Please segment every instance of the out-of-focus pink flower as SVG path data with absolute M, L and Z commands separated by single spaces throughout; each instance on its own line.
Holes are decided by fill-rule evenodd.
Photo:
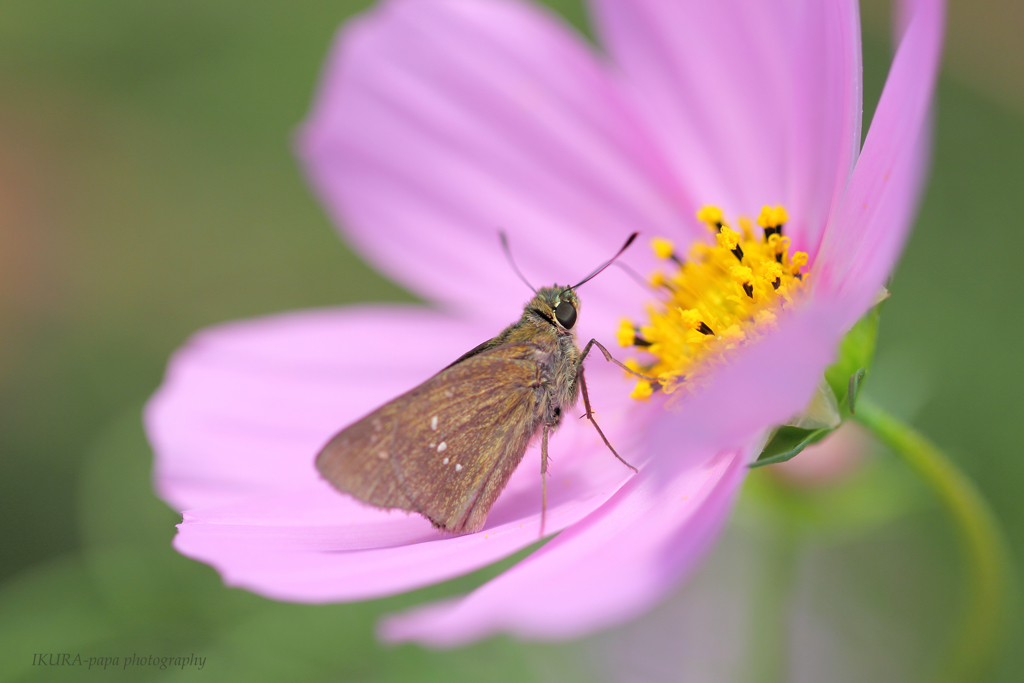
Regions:
M 755 215 L 763 204 L 785 204 L 793 246 L 810 254 L 809 290 L 768 335 L 735 349 L 706 385 L 668 410 L 662 393 L 643 403 L 630 400 L 623 375 L 596 356 L 587 364 L 594 405 L 610 440 L 641 472 L 634 476 L 610 455 L 586 421 L 569 419 L 553 440 L 547 529 L 560 534 L 525 560 L 464 598 L 393 617 L 381 627 L 385 638 L 451 646 L 502 630 L 530 638 L 571 638 L 636 616 L 655 604 L 702 555 L 717 534 L 766 430 L 799 412 L 811 397 L 844 332 L 866 311 L 893 268 L 908 231 L 925 174 L 929 111 L 939 59 L 943 16 L 941 2 L 921 0 L 904 10 L 905 31 L 869 135 L 860 154 L 861 74 L 858 9 L 854 0 L 683 2 L 594 0 L 591 7 L 606 58 L 551 15 L 525 3 L 506 0 L 392 0 L 344 27 L 330 56 L 312 112 L 299 135 L 299 151 L 317 191 L 351 243 L 368 261 L 437 307 L 383 306 L 294 313 L 204 330 L 173 357 L 164 384 L 146 408 L 146 424 L 156 455 L 156 487 L 162 497 L 185 514 L 174 545 L 183 554 L 213 565 L 227 582 L 282 601 L 324 602 L 366 599 L 418 588 L 486 565 L 536 541 L 540 515 L 539 455 L 530 451 L 478 534 L 442 537 L 417 515 L 375 510 L 339 494 L 317 476 L 312 459 L 331 434 L 434 373 L 517 317 L 528 294 L 506 265 L 495 234 L 507 229 L 520 267 L 535 281 L 569 284 L 605 258 L 634 230 L 688 244 L 705 234 L 693 216 L 700 205 L 715 203 L 732 216 Z M 610 341 L 622 316 L 639 317 L 650 294 L 613 269 L 582 288 L 579 336 Z M 636 249 L 625 259 L 645 273 L 652 258 Z

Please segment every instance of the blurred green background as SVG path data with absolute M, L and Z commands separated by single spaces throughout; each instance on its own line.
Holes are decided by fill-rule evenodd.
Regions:
M 789 679 L 832 680 L 920 680 L 939 659 L 955 624 L 962 581 L 961 560 L 949 524 L 932 498 L 883 452 L 847 480 L 816 491 L 789 487 L 759 469 L 727 535 L 695 579 L 648 618 L 578 643 L 539 645 L 498 638 L 454 653 L 377 645 L 371 632 L 379 614 L 431 597 L 465 590 L 500 568 L 412 595 L 372 603 L 315 607 L 280 604 L 222 586 L 213 570 L 178 556 L 169 545 L 178 517 L 151 494 L 150 454 L 139 421 L 140 406 L 159 384 L 167 356 L 195 330 L 218 322 L 304 307 L 412 298 L 359 261 L 338 238 L 304 183 L 290 152 L 290 134 L 306 110 L 324 54 L 339 23 L 369 2 L 188 0 L 163 4 L 129 0 L 4 0 L 0 10 L 0 681 L 195 678 L 302 681 L 479 680 L 758 680 L 785 669 Z M 1024 305 L 1020 304 L 1024 201 L 1024 4 L 1014 0 L 954 1 L 950 10 L 947 60 L 940 85 L 935 166 L 923 209 L 885 309 L 877 364 L 867 389 L 945 448 L 987 495 L 1018 558 L 1024 550 L 1024 437 L 1020 428 L 1024 409 Z M 102 672 L 32 666 L 34 652 L 89 656 L 196 655 L 208 658 L 203 671 L 136 667 Z M 866 117 L 880 92 L 890 56 L 885 2 L 864 7 Z M 1024 670 L 1024 629 L 1017 618 L 1002 662 L 990 680 L 1019 681 Z M 586 31 L 579 2 L 549 3 Z M 686 646 L 712 636 L 719 649 Z

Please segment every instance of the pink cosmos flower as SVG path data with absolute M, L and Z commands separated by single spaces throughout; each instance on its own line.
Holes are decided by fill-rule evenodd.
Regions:
M 605 57 L 548 12 L 514 0 L 390 0 L 343 28 L 329 59 L 313 109 L 299 136 L 299 150 L 315 188 L 353 246 L 379 269 L 435 305 L 362 307 L 290 313 L 199 332 L 172 360 L 164 383 L 145 409 L 159 495 L 184 514 L 174 545 L 181 553 L 214 566 L 226 582 L 275 599 L 310 602 L 362 600 L 407 591 L 478 569 L 537 541 L 540 511 L 539 455 L 532 448 L 477 534 L 441 536 L 421 516 L 370 508 L 338 493 L 318 476 L 312 460 L 337 430 L 425 379 L 518 317 L 529 294 L 504 262 L 495 233 L 507 229 L 521 269 L 538 284 L 573 282 L 611 254 L 631 231 L 668 237 L 682 247 L 707 236 L 694 214 L 703 204 L 718 204 L 729 216 L 756 215 L 763 204 L 786 206 L 792 246 L 809 254 L 807 294 L 779 314 L 771 333 L 733 349 L 700 388 L 670 407 L 664 392 L 636 402 L 621 371 L 592 356 L 587 366 L 594 405 L 609 439 L 641 471 L 635 476 L 612 457 L 587 422 L 569 418 L 552 440 L 547 530 L 561 533 L 531 556 L 467 596 L 391 618 L 382 625 L 383 637 L 450 647 L 500 630 L 531 638 L 572 638 L 636 616 L 654 605 L 696 563 L 716 536 L 766 432 L 805 407 L 844 334 L 869 307 L 892 270 L 908 232 L 925 174 L 929 112 L 940 54 L 943 9 L 937 0 L 904 5 L 902 38 L 870 132 L 860 153 L 861 73 L 858 10 L 855 0 L 680 2 L 595 0 L 590 4 Z M 651 293 L 612 269 L 581 288 L 579 338 L 611 341 L 622 316 L 640 320 Z M 650 272 L 654 259 L 635 247 L 625 258 L 640 272 Z

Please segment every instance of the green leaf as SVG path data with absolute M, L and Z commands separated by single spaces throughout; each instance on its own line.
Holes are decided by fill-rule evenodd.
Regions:
M 835 429 L 828 428 L 812 430 L 789 426 L 783 426 L 778 429 L 765 447 L 755 463 L 751 464 L 751 468 L 788 461 L 794 457 L 807 447 L 823 439 Z

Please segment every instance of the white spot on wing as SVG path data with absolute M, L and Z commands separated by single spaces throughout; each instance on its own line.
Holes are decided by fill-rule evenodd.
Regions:
M 441 443 L 437 445 L 437 451 L 442 453 L 445 449 L 446 451 L 447 446 L 446 442 L 441 442 Z
M 449 462 L 449 457 L 448 459 L 447 457 L 442 460 L 442 464 L 447 465 Z
M 432 432 L 437 430 L 438 422 L 438 416 L 434 415 L 431 419 L 431 423 L 430 424 Z
M 456 472 L 460 472 L 463 469 L 461 464 L 456 464 L 455 466 L 455 470 Z

